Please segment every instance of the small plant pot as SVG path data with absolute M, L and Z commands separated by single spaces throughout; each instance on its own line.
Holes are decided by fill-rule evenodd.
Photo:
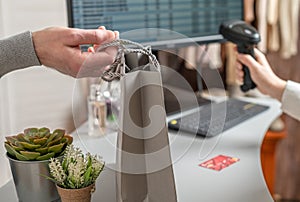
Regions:
M 90 202 L 91 200 L 91 195 L 95 190 L 95 184 L 92 184 L 87 187 L 82 188 L 78 189 L 68 189 L 62 188 L 56 185 L 58 193 L 59 193 L 61 200 L 61 202 Z
M 18 198 L 20 202 L 27 202 L 40 201 L 42 202 L 59 201 L 59 196 L 56 189 L 55 184 L 44 176 L 49 176 L 49 167 L 48 169 L 49 160 L 39 161 L 23 161 L 17 160 L 13 158 L 7 153 L 7 157 L 9 160 L 10 165 L 12 174 Z

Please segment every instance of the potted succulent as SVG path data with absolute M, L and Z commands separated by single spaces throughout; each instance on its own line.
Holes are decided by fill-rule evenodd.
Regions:
M 91 194 L 95 189 L 95 184 L 96 180 L 102 171 L 104 167 L 104 163 L 99 156 L 88 153 L 84 155 L 82 151 L 77 147 L 76 147 L 71 144 L 67 146 L 65 153 L 61 162 L 57 159 L 51 158 L 49 165 L 51 177 L 49 178 L 56 183 L 56 186 L 62 202 L 87 202 L 91 201 Z
M 50 158 L 61 158 L 67 146 L 72 143 L 73 139 L 71 136 L 66 134 L 65 130 L 61 129 L 57 129 L 52 132 L 48 128 L 45 127 L 41 128 L 28 128 L 18 135 L 7 136 L 4 143 L 9 161 L 18 197 L 20 201 L 55 201 L 60 199 L 54 183 L 44 178 L 42 175 L 50 176 L 48 165 Z

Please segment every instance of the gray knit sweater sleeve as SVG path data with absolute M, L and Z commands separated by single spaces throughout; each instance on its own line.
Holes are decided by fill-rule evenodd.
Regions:
M 31 66 L 40 65 L 41 65 L 39 60 L 35 52 L 33 43 L 32 39 L 32 35 L 30 31 L 26 31 L 17 35 L 11 36 L 11 37 L 0 40 L 0 77 L 7 73 L 12 71 L 15 70 L 20 69 Z

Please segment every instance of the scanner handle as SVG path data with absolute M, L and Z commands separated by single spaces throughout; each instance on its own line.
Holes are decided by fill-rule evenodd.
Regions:
M 253 89 L 257 86 L 256 85 L 251 78 L 250 72 L 249 68 L 245 65 L 243 65 L 242 69 L 244 73 L 243 84 L 241 85 L 241 89 L 243 92 L 247 92 L 248 90 Z M 241 53 L 246 54 L 250 54 L 255 60 L 254 49 L 252 45 L 246 45 L 248 46 L 242 45 L 238 45 L 237 48 L 238 48 L 238 52 Z

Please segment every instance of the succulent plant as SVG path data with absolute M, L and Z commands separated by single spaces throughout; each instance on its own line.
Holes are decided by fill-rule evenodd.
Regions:
M 73 139 L 71 136 L 66 134 L 65 130 L 61 129 L 56 129 L 51 133 L 49 129 L 45 127 L 41 128 L 28 128 L 24 130 L 24 132 L 17 135 L 10 136 L 6 136 L 5 147 L 10 156 L 22 161 L 34 161 L 47 160 L 51 158 L 61 156 L 67 146 L 72 143 Z

